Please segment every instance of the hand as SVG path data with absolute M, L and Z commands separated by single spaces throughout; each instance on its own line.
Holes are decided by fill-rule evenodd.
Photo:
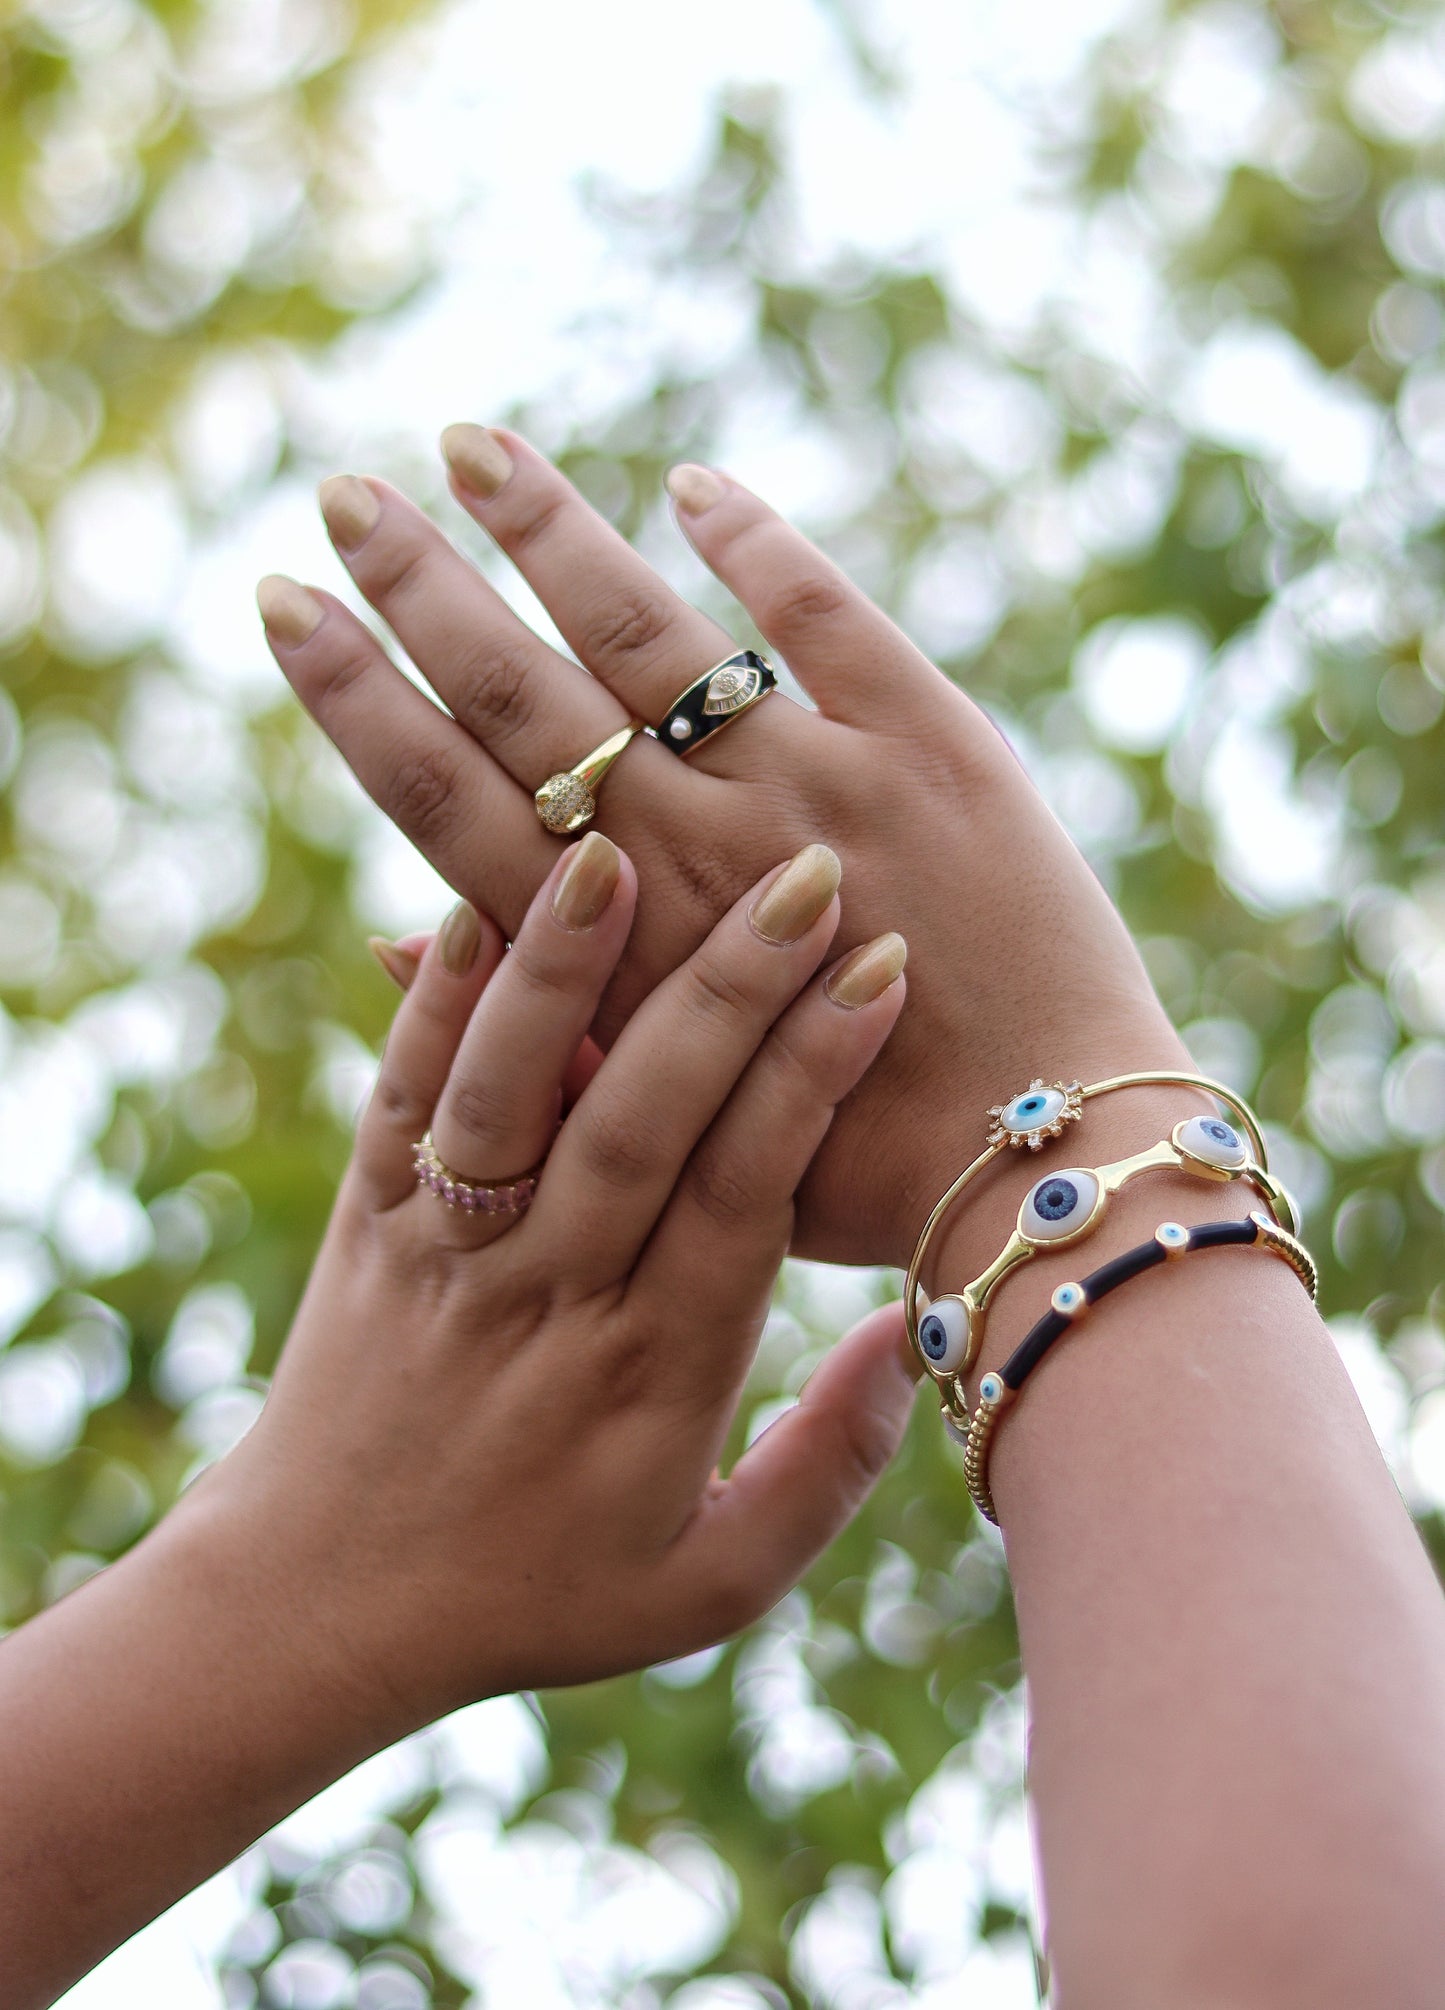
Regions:
M 326 1239 L 258 1425 L 181 1506 L 212 1530 L 212 1557 L 284 1557 L 271 1603 L 302 1612 L 330 1676 L 377 1699 L 374 1743 L 482 1694 L 589 1679 L 700 1648 L 737 1629 L 774 1603 L 851 1515 L 898 1441 L 912 1394 L 898 1307 L 864 1322 L 819 1371 L 801 1400 L 721 1481 L 714 1472 L 791 1231 L 793 1193 L 834 1112 L 882 1046 L 903 1003 L 902 942 L 892 935 L 814 979 L 838 925 L 838 860 L 814 844 L 739 901 L 692 956 L 640 1005 L 557 1129 L 564 1083 L 627 941 L 637 892 L 633 866 L 596 832 L 558 861 L 506 954 L 498 930 L 462 906 L 426 951 L 399 1011 Z M 546 1155 L 533 1204 L 523 1217 L 451 1209 L 415 1182 L 411 1146 L 429 1128 L 444 1163 L 471 1183 L 511 1182 Z
M 732 480 L 687 467 L 671 478 L 682 528 L 818 704 L 816 713 L 773 693 L 684 762 L 646 737 L 633 741 L 604 782 L 597 821 L 637 860 L 646 899 L 597 1021 L 604 1046 L 766 865 L 821 830 L 848 868 L 841 944 L 853 945 L 896 925 L 912 944 L 910 1010 L 897 1038 L 841 1112 L 800 1192 L 794 1249 L 831 1260 L 905 1262 L 927 1209 L 982 1139 L 982 1112 L 1040 1075 L 1090 1076 L 1186 1061 L 1117 913 L 993 726 L 821 554 Z M 455 887 L 512 929 L 560 849 L 537 821 L 530 795 L 548 775 L 577 761 L 633 715 L 657 722 L 683 687 L 734 648 L 733 639 L 677 596 L 542 457 L 515 436 L 464 425 L 446 435 L 455 495 L 517 565 L 586 669 L 537 638 L 421 512 L 383 482 L 341 477 L 322 486 L 332 538 L 362 592 L 391 625 L 453 716 L 441 712 L 392 666 L 370 632 L 333 597 L 272 578 L 260 589 L 270 642 L 287 677 L 373 796 Z M 995 1225 L 977 1210 L 984 1254 Z

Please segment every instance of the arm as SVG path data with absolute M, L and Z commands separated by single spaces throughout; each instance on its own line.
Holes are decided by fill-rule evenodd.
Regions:
M 628 933 L 637 888 L 630 864 L 599 834 L 558 865 L 505 959 L 497 931 L 463 906 L 427 952 L 397 1018 L 339 1201 L 261 1419 L 137 1549 L 0 1645 L 0 2005 L 35 2010 L 129 1934 L 351 1764 L 450 1709 L 486 1694 L 595 1678 L 708 1645 L 769 1607 L 849 1516 L 898 1441 L 912 1396 L 896 1311 L 870 1318 L 835 1353 L 801 1400 L 721 1481 L 714 1470 L 791 1228 L 792 1193 L 833 1111 L 884 1042 L 903 1001 L 899 937 L 819 975 L 838 922 L 836 858 L 814 845 L 745 898 L 648 1003 L 581 1091 L 551 1149 L 561 1090 Z M 411 1146 L 429 1128 L 446 1163 L 478 1182 L 507 1182 L 547 1154 L 535 1201 L 523 1217 L 450 1208 L 416 1183 Z
M 1034 1783 L 1052 1961 L 1066 2010 L 1433 2003 L 1445 1964 L 1445 1629 L 1439 1592 L 1319 1320 L 1278 1267 L 1243 1249 L 1151 1275 L 1117 1296 L 1046 1364 L 1000 1431 L 994 1482 L 1014 1578 L 1033 1713 Z M 612 1038 L 655 964 L 677 956 L 775 833 L 815 817 L 850 867 L 843 939 L 873 933 L 885 906 L 913 944 L 910 1013 L 881 1063 L 846 1106 L 804 1182 L 795 1247 L 808 1254 L 906 1263 L 922 1218 L 980 1143 L 978 1114 L 1039 1074 L 1083 1077 L 1188 1065 L 1116 913 L 989 723 L 815 550 L 734 481 L 686 466 L 669 478 L 683 531 L 818 703 L 814 714 L 771 696 L 685 764 L 639 741 L 608 781 L 599 819 L 646 853 L 651 904 L 599 1022 Z M 682 685 L 733 646 L 724 632 L 684 603 L 516 436 L 460 426 L 445 436 L 455 493 L 536 589 L 591 678 L 534 638 L 421 515 L 385 484 L 340 477 L 322 490 L 329 527 L 348 567 L 452 710 L 443 722 L 333 598 L 274 583 L 262 594 L 281 667 L 373 793 L 455 883 L 505 902 L 505 874 L 476 862 L 479 826 L 524 880 L 542 865 L 529 791 L 631 714 L 657 721 Z M 1091 1265 L 1138 1241 L 1167 1216 L 1196 1222 L 1244 1201 L 1163 1176 L 1122 1193 L 1088 1252 Z M 999 1166 L 939 1248 L 929 1288 L 957 1289 L 1002 1246 L 1023 1185 Z M 1102 1164 L 1151 1143 L 1199 1105 L 1135 1093 L 1090 1110 L 1084 1164 Z M 999 1293 L 983 1367 L 1001 1359 L 1069 1268 L 1038 1261 Z

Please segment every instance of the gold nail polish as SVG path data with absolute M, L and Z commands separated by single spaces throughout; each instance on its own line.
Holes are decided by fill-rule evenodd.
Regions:
M 440 960 L 449 974 L 459 977 L 466 975 L 474 965 L 480 945 L 480 928 L 478 915 L 469 902 L 461 901 L 450 913 L 443 924 L 438 937 Z
M 296 646 L 308 640 L 324 618 L 324 605 L 296 581 L 284 575 L 268 575 L 259 582 L 256 589 L 257 604 L 268 633 L 286 645 Z
M 362 544 L 378 522 L 381 511 L 380 501 L 368 484 L 351 474 L 329 477 L 320 484 L 318 498 L 321 513 L 335 544 L 341 551 L 351 551 Z
M 665 479 L 667 489 L 683 511 L 692 515 L 704 513 L 723 498 L 726 486 L 713 471 L 699 464 L 683 463 L 671 468 Z
M 833 1002 L 846 1009 L 856 1009 L 879 998 L 901 974 L 907 961 L 907 943 L 900 934 L 889 932 L 855 949 L 831 972 L 825 983 L 826 993 Z
M 615 845 L 601 833 L 592 831 L 574 848 L 552 894 L 551 907 L 554 917 L 562 927 L 572 931 L 585 930 L 595 925 L 610 904 L 616 892 L 620 875 L 620 855 Z
M 837 856 L 825 845 L 811 844 L 800 851 L 749 910 L 749 919 L 755 931 L 773 944 L 785 945 L 800 939 L 827 908 L 841 882 L 842 868 Z
M 514 472 L 514 462 L 495 435 L 481 426 L 470 423 L 459 423 L 446 427 L 441 436 L 442 451 L 448 464 L 464 488 L 481 499 L 489 499 L 498 492 Z
M 404 994 L 409 989 L 419 967 L 419 959 L 415 954 L 380 936 L 372 936 L 367 939 L 367 946 L 381 967 Z

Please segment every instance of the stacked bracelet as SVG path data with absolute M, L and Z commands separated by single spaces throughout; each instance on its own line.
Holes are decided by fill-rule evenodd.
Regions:
M 1119 1075 L 1083 1087 L 1078 1081 L 1047 1084 L 1040 1076 L 1024 1091 L 986 1112 L 992 1122 L 984 1149 L 951 1184 L 933 1208 L 919 1236 L 903 1291 L 908 1336 L 928 1371 L 935 1372 L 920 1344 L 918 1303 L 921 1273 L 927 1254 L 940 1225 L 975 1177 L 1004 1150 L 1022 1148 L 1034 1151 L 1082 1117 L 1082 1105 L 1097 1096 L 1137 1086 L 1163 1085 L 1196 1089 L 1222 1103 L 1237 1120 L 1248 1142 L 1252 1163 L 1262 1171 L 1267 1168 L 1267 1154 L 1259 1124 L 1249 1106 L 1222 1085 L 1209 1078 L 1185 1072 L 1148 1072 Z M 965 1371 L 976 1353 L 976 1345 L 950 1375 Z
M 991 1265 L 960 1292 L 944 1294 L 932 1301 L 917 1326 L 917 1349 L 935 1379 L 956 1381 L 978 1356 L 987 1307 L 996 1289 L 1011 1272 L 1044 1249 L 1069 1246 L 1093 1232 L 1102 1220 L 1110 1198 L 1137 1176 L 1155 1170 L 1177 1170 L 1215 1181 L 1243 1181 L 1255 1187 L 1287 1230 L 1297 1227 L 1287 1191 L 1251 1155 L 1244 1138 L 1218 1117 L 1196 1116 L 1177 1123 L 1169 1138 L 1133 1156 L 1096 1169 L 1071 1168 L 1038 1179 L 1023 1199 L 1013 1235 Z
M 1289 1231 L 1259 1212 L 1245 1218 L 1214 1222 L 1190 1229 L 1169 1221 L 1160 1225 L 1151 1239 L 1098 1268 L 1078 1282 L 1062 1283 L 1053 1293 L 1050 1308 L 998 1370 L 987 1373 L 980 1382 L 979 1399 L 965 1432 L 954 1417 L 945 1412 L 951 1430 L 964 1444 L 964 1470 L 971 1497 L 981 1513 L 996 1524 L 997 1518 L 988 1481 L 989 1455 L 998 1420 L 1051 1347 L 1099 1301 L 1124 1284 L 1157 1265 L 1195 1251 L 1232 1245 L 1255 1245 L 1280 1258 L 1294 1270 L 1314 1298 L 1317 1285 L 1316 1268 L 1307 1250 Z

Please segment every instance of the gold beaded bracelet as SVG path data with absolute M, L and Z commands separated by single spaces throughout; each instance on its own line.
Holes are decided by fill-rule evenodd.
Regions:
M 1234 1245 L 1255 1245 L 1287 1262 L 1315 1298 L 1318 1272 L 1308 1251 L 1294 1235 L 1258 1211 L 1245 1218 L 1209 1223 L 1190 1229 L 1173 1222 L 1161 1223 L 1149 1241 L 1110 1261 L 1079 1281 L 1060 1284 L 1052 1295 L 1049 1309 L 999 1369 L 982 1376 L 979 1398 L 966 1427 L 947 1409 L 944 1417 L 951 1434 L 962 1443 L 965 1479 L 975 1505 L 990 1522 L 998 1523 L 988 1477 L 990 1450 L 1000 1417 L 1054 1343 L 1103 1298 L 1146 1270 L 1198 1250 Z

